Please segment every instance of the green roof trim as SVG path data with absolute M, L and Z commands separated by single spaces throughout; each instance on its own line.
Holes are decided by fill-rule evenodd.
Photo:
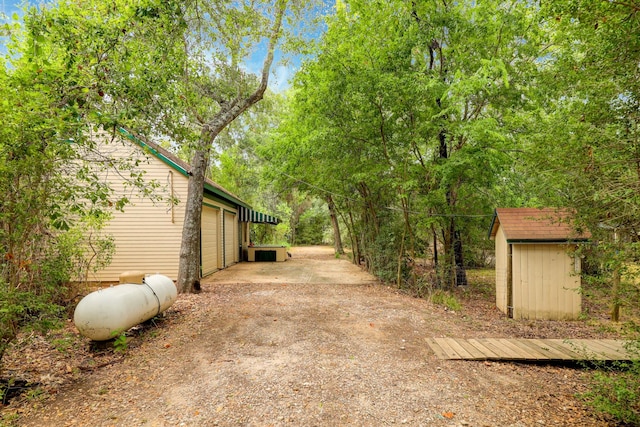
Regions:
M 206 182 L 205 182 L 204 186 L 205 190 L 207 190 L 211 193 L 232 202 L 236 205 L 248 208 L 251 206 L 235 197 L 217 188 Z
M 152 147 L 124 128 L 120 127 L 119 132 L 126 137 L 140 146 L 144 149 L 147 150 L 162 161 L 176 170 L 180 173 L 185 176 L 189 175 L 186 169 L 181 166 L 170 159 Z
M 118 130 L 124 136 L 152 154 L 166 164 L 180 173 L 184 176 L 189 177 L 190 175 L 187 169 L 175 161 L 136 136 L 121 126 Z M 204 190 L 217 197 L 216 198 L 232 203 L 232 204 L 250 209 L 251 206 L 220 188 L 213 185 L 209 182 L 205 181 L 204 186 Z

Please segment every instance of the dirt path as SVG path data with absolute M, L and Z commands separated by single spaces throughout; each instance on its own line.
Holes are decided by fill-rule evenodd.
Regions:
M 605 424 L 593 416 L 572 395 L 584 388 L 581 370 L 566 367 L 437 360 L 425 343 L 425 337 L 486 335 L 479 320 L 462 313 L 452 313 L 379 284 L 345 260 L 335 260 L 330 250 L 296 249 L 291 260 L 284 263 L 240 264 L 212 276 L 204 282 L 202 295 L 181 296 L 162 323 L 134 338 L 122 361 L 91 370 L 73 370 L 74 379 L 66 381 L 52 398 L 24 402 L 19 425 L 28 426 L 287 426 L 373 426 L 396 425 L 427 426 L 593 426 Z

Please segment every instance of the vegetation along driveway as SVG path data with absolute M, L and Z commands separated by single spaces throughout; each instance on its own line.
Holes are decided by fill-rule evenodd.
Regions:
M 395 425 L 428 426 L 586 426 L 607 424 L 588 411 L 574 395 L 584 389 L 583 370 L 565 366 L 437 360 L 425 342 L 425 338 L 446 336 L 465 337 L 534 336 L 554 338 L 564 334 L 591 336 L 581 323 L 539 322 L 522 324 L 505 319 L 491 306 L 490 295 L 468 294 L 459 313 L 407 295 L 379 283 L 346 260 L 334 258 L 331 248 L 292 248 L 292 258 L 284 263 L 242 263 L 210 276 L 204 281 L 201 295 L 182 295 L 163 320 L 132 337 L 122 357 L 106 356 L 85 341 L 62 362 L 52 363 L 51 371 L 38 373 L 46 391 L 45 398 L 21 400 L 17 412 L 19 425 L 154 426 L 372 426 Z

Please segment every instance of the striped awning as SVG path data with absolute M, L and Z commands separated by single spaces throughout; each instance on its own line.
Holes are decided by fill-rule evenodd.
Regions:
M 239 207 L 239 221 L 242 222 L 261 223 L 277 225 L 280 221 L 279 219 L 273 216 L 264 214 L 245 207 Z

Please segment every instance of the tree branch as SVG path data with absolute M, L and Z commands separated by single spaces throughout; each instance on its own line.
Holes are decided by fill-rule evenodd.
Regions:
M 210 141 L 217 136 L 226 126 L 251 106 L 262 99 L 267 88 L 270 70 L 271 66 L 273 62 L 275 49 L 279 39 L 284 16 L 287 6 L 288 0 L 277 0 L 277 7 L 274 22 L 270 32 L 267 54 L 263 64 L 260 83 L 256 90 L 246 98 L 243 99 L 238 96 L 231 102 L 227 108 L 223 108 L 204 128 L 209 136 Z

